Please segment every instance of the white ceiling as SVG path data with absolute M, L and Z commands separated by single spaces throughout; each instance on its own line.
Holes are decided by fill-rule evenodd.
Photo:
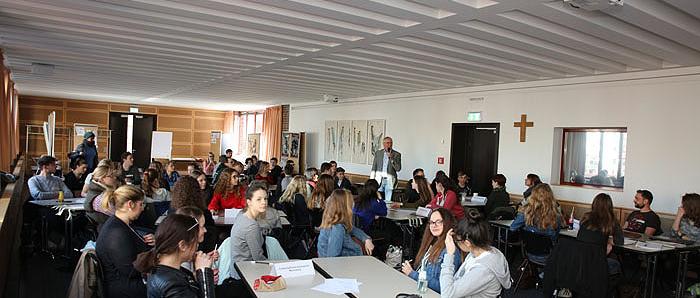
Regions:
M 622 8 L 601 4 L 602 10 L 577 9 L 561 1 L 523 0 L 330 0 L 262 0 L 248 1 L 226 0 L 169 1 L 159 0 L 36 0 L 30 1 L 0 0 L 0 44 L 21 94 L 226 109 L 250 106 L 318 101 L 324 93 L 347 98 L 493 84 L 700 65 L 700 0 L 625 0 Z M 31 74 L 31 63 L 55 64 L 53 75 Z

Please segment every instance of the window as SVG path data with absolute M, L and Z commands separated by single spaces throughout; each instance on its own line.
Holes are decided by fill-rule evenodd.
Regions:
M 263 113 L 261 112 L 237 112 L 234 116 L 233 145 L 234 154 L 239 158 L 241 157 L 245 157 L 246 151 L 247 138 L 248 134 L 258 133 L 262 133 Z
M 563 130 L 562 157 L 560 179 L 561 184 L 575 185 L 580 186 L 586 185 L 602 187 L 624 188 L 627 133 L 626 128 L 566 128 Z

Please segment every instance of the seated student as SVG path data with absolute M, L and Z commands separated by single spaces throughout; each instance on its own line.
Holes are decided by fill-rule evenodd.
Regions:
M 624 225 L 623 229 L 628 231 L 645 234 L 649 236 L 653 236 L 662 234 L 662 230 L 660 224 L 660 218 L 655 212 L 651 210 L 650 206 L 653 200 L 653 196 L 651 192 L 647 190 L 638 190 L 634 198 L 634 207 L 640 209 L 629 214 Z
M 561 216 L 557 210 L 557 204 L 552 191 L 549 185 L 542 183 L 534 188 L 528 202 L 516 216 L 510 227 L 510 231 L 517 231 L 521 229 L 538 234 L 549 236 L 554 243 L 557 239 L 562 221 Z M 528 255 L 528 259 L 535 260 L 540 263 L 546 263 L 547 255 Z
M 511 278 L 507 261 L 503 255 L 498 249 L 491 247 L 490 231 L 488 223 L 476 209 L 469 209 L 464 220 L 460 221 L 454 230 L 448 231 L 445 241 L 446 253 L 443 259 L 440 276 L 441 297 L 499 297 L 502 288 L 511 288 Z M 454 262 L 457 246 L 462 251 L 468 253 L 462 264 L 456 272 Z
M 336 168 L 336 173 L 334 178 L 336 187 L 338 189 L 345 189 L 350 191 L 353 192 L 353 186 L 351 182 L 345 177 L 345 172 L 344 168 L 340 167 Z
M 414 189 L 412 186 L 414 178 L 408 180 L 404 194 L 405 192 L 405 201 L 416 201 L 420 198 L 418 198 L 418 194 Z M 424 169 L 420 168 L 415 168 L 417 169 L 414 169 L 412 177 L 421 176 L 421 177 L 425 177 Z M 432 194 L 431 197 L 432 199 Z
M 131 297 L 146 297 L 146 288 L 142 280 L 141 273 L 136 270 L 132 264 L 136 259 L 138 254 L 149 250 L 155 244 L 153 234 L 142 236 L 133 229 L 130 224 L 139 217 L 144 207 L 144 192 L 137 187 L 129 185 L 124 185 L 113 191 L 105 192 L 105 204 L 111 204 L 115 209 L 115 214 L 106 221 L 101 229 L 96 242 L 95 250 L 102 266 L 106 297 L 110 298 Z
M 120 173 L 119 177 L 121 181 L 127 184 L 141 185 L 141 174 L 138 170 L 136 166 L 134 165 L 134 161 L 133 154 L 129 152 L 124 152 L 121 156 L 121 160 Z
M 436 183 L 437 179 L 440 177 L 447 177 L 446 173 L 444 171 L 440 170 L 438 172 L 437 170 L 435 177 L 432 181 L 430 186 L 433 193 L 433 194 L 437 194 Z
M 203 224 L 207 231 L 204 235 L 204 239 L 199 246 L 199 250 L 203 251 L 207 253 L 213 250 L 216 244 L 218 234 L 217 231 L 215 222 L 210 211 L 209 213 L 202 199 L 199 188 L 199 184 L 196 179 L 190 176 L 182 176 L 175 184 L 171 196 L 172 201 L 170 207 L 169 214 L 180 208 L 187 207 L 199 209 L 204 215 Z
M 333 177 L 331 174 L 332 174 L 332 165 L 328 162 L 322 162 L 319 171 L 320 172 L 319 175 L 321 175 L 325 174 L 330 175 Z
M 191 176 L 197 180 L 199 188 L 199 192 L 201 199 L 204 204 L 204 206 L 208 206 L 212 199 L 213 193 L 213 189 L 208 183 L 207 176 L 203 172 L 195 170 Z
M 305 171 L 305 176 L 307 180 L 307 189 L 309 193 L 310 195 L 312 191 L 316 186 L 316 181 L 317 183 L 319 176 L 318 171 L 316 168 L 310 167 L 312 168 L 307 168 Z
M 420 271 L 425 271 L 428 282 L 428 287 L 438 293 L 440 293 L 440 278 L 441 266 L 446 253 L 445 245 L 445 241 L 448 231 L 454 228 L 456 221 L 450 210 L 439 208 L 432 211 L 429 217 L 428 229 L 425 229 L 422 241 L 414 262 L 414 266 L 411 266 L 409 262 L 405 261 L 402 266 L 402 272 L 414 280 L 418 280 Z M 453 259 L 453 265 L 457 267 L 461 266 L 462 258 L 461 253 L 455 253 Z
M 338 166 L 337 167 L 337 162 L 334 160 L 332 160 L 328 162 L 331 166 L 330 170 L 331 172 L 331 176 L 335 177 L 337 172 Z
M 306 190 L 306 181 L 305 177 L 300 175 L 293 178 L 284 192 L 281 196 L 278 202 L 282 205 L 291 222 L 295 226 L 311 226 L 311 219 L 307 200 L 311 199 Z
M 441 207 L 450 210 L 457 220 L 461 220 L 464 216 L 464 209 L 460 201 L 457 197 L 452 184 L 449 178 L 445 175 L 446 176 L 438 176 L 435 181 L 437 191 L 434 197 L 427 207 L 432 209 L 436 209 Z
M 81 192 L 81 197 L 85 197 L 88 191 L 88 187 L 92 182 L 93 173 L 91 172 L 86 175 L 85 182 L 83 188 Z M 104 159 L 100 160 L 97 166 L 106 166 L 112 169 L 114 168 L 113 163 L 108 159 Z M 116 175 L 115 178 L 119 178 Z
M 696 193 L 688 193 L 682 196 L 681 205 L 678 209 L 676 217 L 672 226 L 672 231 L 674 235 L 684 239 L 695 241 L 700 241 L 700 195 Z
M 64 183 L 72 192 L 75 197 L 81 197 L 81 192 L 84 186 L 85 182 L 87 167 L 87 162 L 81 158 L 77 158 L 71 166 L 71 171 L 64 176 Z
M 506 207 L 509 205 L 510 199 L 508 192 L 506 190 L 506 177 L 501 174 L 495 174 L 491 180 L 493 189 L 491 193 L 488 195 L 486 204 L 484 210 L 486 217 L 489 218 L 490 214 L 497 208 L 502 207 Z
M 145 202 L 148 203 L 159 202 L 163 202 L 170 201 L 170 192 L 164 188 L 163 189 L 161 183 L 160 185 L 161 180 L 157 170 L 151 169 L 147 169 L 144 173 L 143 181 L 141 187 L 144 192 L 146 197 Z
M 222 171 L 225 169 L 230 167 L 230 162 L 229 158 L 225 155 L 220 155 L 219 157 L 219 161 L 215 168 L 215 169 L 212 175 L 212 183 L 215 184 L 218 182 L 218 178 Z
M 460 198 L 463 193 L 465 196 L 471 195 L 471 189 L 469 186 L 469 181 L 470 177 L 463 171 L 459 171 L 457 176 L 457 180 L 456 191 Z
M 179 180 L 180 174 L 175 170 L 175 166 L 174 161 L 171 160 L 166 164 L 165 169 L 163 176 L 164 180 L 168 183 L 168 190 L 170 190 L 174 185 L 178 178 Z
M 542 183 L 539 176 L 535 174 L 529 173 L 531 174 L 527 174 L 525 181 L 525 186 L 527 186 L 528 187 L 524 193 L 523 194 L 523 201 L 520 203 L 523 205 L 527 204 L 527 200 L 529 197 L 534 187 L 539 184 Z
M 28 186 L 30 191 L 31 199 L 38 200 L 57 199 L 59 196 L 59 192 L 64 192 L 64 198 L 72 198 L 74 193 L 66 186 L 60 178 L 52 175 L 56 170 L 56 159 L 51 156 L 42 156 L 37 162 L 40 171 L 39 174 L 32 176 L 28 181 Z
M 355 199 L 355 203 L 352 209 L 353 213 L 359 218 L 359 228 L 368 233 L 372 224 L 377 217 L 383 217 L 387 215 L 387 208 L 386 203 L 378 192 L 379 186 L 378 182 L 374 179 L 368 179 L 365 183 L 359 190 L 359 194 Z
M 247 176 L 255 176 L 258 172 L 259 170 L 256 164 L 256 160 L 255 162 L 252 158 L 246 158 L 245 161 L 245 168 L 243 174 L 245 174 Z
M 195 163 L 189 163 L 187 167 L 187 175 L 189 175 L 191 176 L 193 172 L 199 170 L 198 165 Z
M 323 210 L 326 204 L 326 200 L 331 194 L 335 188 L 333 179 L 329 174 L 324 174 L 319 177 L 315 187 L 311 193 L 311 196 L 308 202 L 308 207 L 312 216 L 312 223 L 315 228 L 321 224 Z
M 113 206 L 107 206 L 107 208 L 103 208 L 104 195 L 103 194 L 108 191 L 112 191 L 120 186 L 116 171 L 108 165 L 99 165 L 93 172 L 91 177 L 93 181 L 88 185 L 88 189 L 85 195 L 85 200 L 83 204 L 87 216 L 97 223 L 99 228 L 108 218 L 114 214 Z
M 268 190 L 265 183 L 257 182 L 252 182 L 245 193 L 246 207 L 244 212 L 236 217 L 230 233 L 231 241 L 232 262 L 249 261 L 261 261 L 266 260 L 263 249 L 264 241 L 262 232 L 257 220 L 265 215 L 267 208 L 267 202 Z M 236 271 L 233 272 L 234 279 L 241 280 Z
M 214 188 L 212 199 L 207 208 L 213 213 L 217 213 L 223 215 L 225 209 L 243 209 L 246 203 L 245 198 L 246 188 L 239 183 L 239 173 L 232 169 L 227 168 L 220 174 L 220 178 Z
M 149 169 L 155 169 L 159 176 L 159 183 L 160 187 L 167 189 L 165 190 L 170 190 L 170 185 L 166 178 L 165 179 L 166 174 L 162 163 L 158 161 L 154 160 L 149 165 Z
M 318 257 L 358 256 L 362 255 L 362 248 L 352 240 L 351 236 L 357 238 L 364 243 L 365 249 L 370 256 L 374 247 L 372 239 L 359 229 L 353 226 L 352 219 L 351 207 L 353 203 L 352 194 L 346 190 L 338 189 L 333 191 L 328 200 L 325 208 L 323 212 L 323 218 L 320 227 L 320 232 L 317 242 Z
M 148 274 L 146 290 L 148 297 L 213 297 L 213 290 L 215 286 L 214 275 L 212 268 L 213 261 L 208 255 L 197 250 L 197 242 L 200 230 L 198 220 L 187 215 L 173 214 L 166 217 L 157 229 L 155 238 L 158 245 L 151 249 L 140 254 L 134 263 L 134 268 L 143 274 Z M 180 265 L 187 262 L 192 262 L 194 266 L 194 273 Z
M 270 160 L 270 175 L 271 175 L 273 179 L 273 183 L 270 185 L 276 185 L 281 182 L 282 178 L 285 177 L 282 167 L 280 167 L 278 163 L 278 159 L 276 157 L 272 157 Z
M 274 178 L 270 173 L 270 164 L 265 161 L 261 161 L 260 164 L 259 170 L 255 176 L 255 180 L 260 181 L 266 182 L 269 186 L 276 185 L 276 182 Z
M 216 168 L 217 163 L 216 162 L 215 157 L 213 152 L 208 152 L 208 155 L 206 160 L 202 161 L 202 172 L 206 175 L 210 176 L 213 175 L 214 171 Z
M 624 245 L 624 237 L 620 225 L 614 215 L 612 200 L 610 196 L 604 193 L 599 193 L 594 199 L 591 205 L 591 211 L 584 214 L 581 220 L 577 238 L 580 241 L 599 245 L 606 248 L 607 255 L 611 253 L 612 245 Z M 620 273 L 620 265 L 618 261 L 608 257 L 608 270 L 609 274 Z M 610 238 L 612 237 L 612 243 Z
M 281 188 L 283 192 L 286 190 L 289 184 L 295 176 L 294 175 L 294 166 L 289 164 L 286 164 L 284 168 L 284 177 L 281 181 Z
M 430 187 L 426 179 L 422 176 L 414 176 L 411 183 L 412 191 L 415 195 L 415 197 L 411 196 L 407 197 L 406 201 L 402 203 L 404 208 L 416 209 L 419 207 L 424 207 L 430 203 L 434 197 L 431 192 Z M 396 208 L 395 204 L 391 207 Z

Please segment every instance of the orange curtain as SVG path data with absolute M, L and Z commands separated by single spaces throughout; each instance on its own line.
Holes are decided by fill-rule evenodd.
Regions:
M 266 109 L 263 114 L 262 139 L 263 150 L 261 150 L 261 159 L 268 160 L 273 157 L 280 158 L 281 152 L 282 124 L 282 106 L 274 106 Z
M 0 166 L 0 170 L 7 171 L 11 170 L 10 164 L 18 152 L 19 148 L 18 109 L 16 91 L 13 83 L 10 78 L 10 71 L 5 67 L 2 50 L 0 50 L 0 141 Z

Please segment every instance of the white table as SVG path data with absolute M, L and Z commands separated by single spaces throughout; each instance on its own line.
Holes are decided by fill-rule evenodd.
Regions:
M 462 204 L 462 206 L 467 207 L 484 207 L 486 204 L 486 202 L 477 202 L 467 201 L 463 201 Z
M 30 203 L 39 206 L 53 209 L 61 212 L 61 215 L 64 216 L 64 230 L 66 239 L 65 252 L 66 257 L 71 255 L 72 248 L 70 244 L 73 236 L 73 212 L 85 211 L 83 204 L 86 198 L 65 198 L 63 202 L 58 202 L 58 199 L 40 200 L 33 200 L 28 202 Z M 46 234 L 48 230 L 48 222 L 46 218 L 42 216 L 42 245 L 44 250 L 48 247 L 46 243 L 48 235 Z
M 271 265 L 267 264 L 256 263 L 251 261 L 235 262 L 235 268 L 250 290 L 256 297 L 264 298 L 268 297 L 283 298 L 287 297 L 292 298 L 320 298 L 331 297 L 335 298 L 344 297 L 313 290 L 312 288 L 322 283 L 326 280 L 319 272 L 315 272 L 315 276 L 308 276 L 284 279 L 287 285 L 286 289 L 275 292 L 260 292 L 252 290 L 256 279 L 263 275 L 269 275 L 271 270 Z M 270 261 L 270 263 L 281 263 L 289 261 Z
M 318 268 L 334 278 L 349 278 L 356 279 L 363 284 L 360 285 L 360 292 L 354 296 L 361 297 L 385 297 L 390 298 L 395 296 L 400 293 L 417 293 L 417 282 L 390 267 L 373 257 L 369 256 L 354 256 L 352 257 L 318 258 L 312 259 Z M 440 295 L 429 288 L 423 297 L 440 297 Z
M 40 206 L 49 207 L 51 207 L 61 205 L 65 205 L 82 204 L 85 200 L 85 198 L 65 198 L 63 202 L 59 203 L 57 199 L 39 200 L 33 200 L 29 201 L 29 203 Z

